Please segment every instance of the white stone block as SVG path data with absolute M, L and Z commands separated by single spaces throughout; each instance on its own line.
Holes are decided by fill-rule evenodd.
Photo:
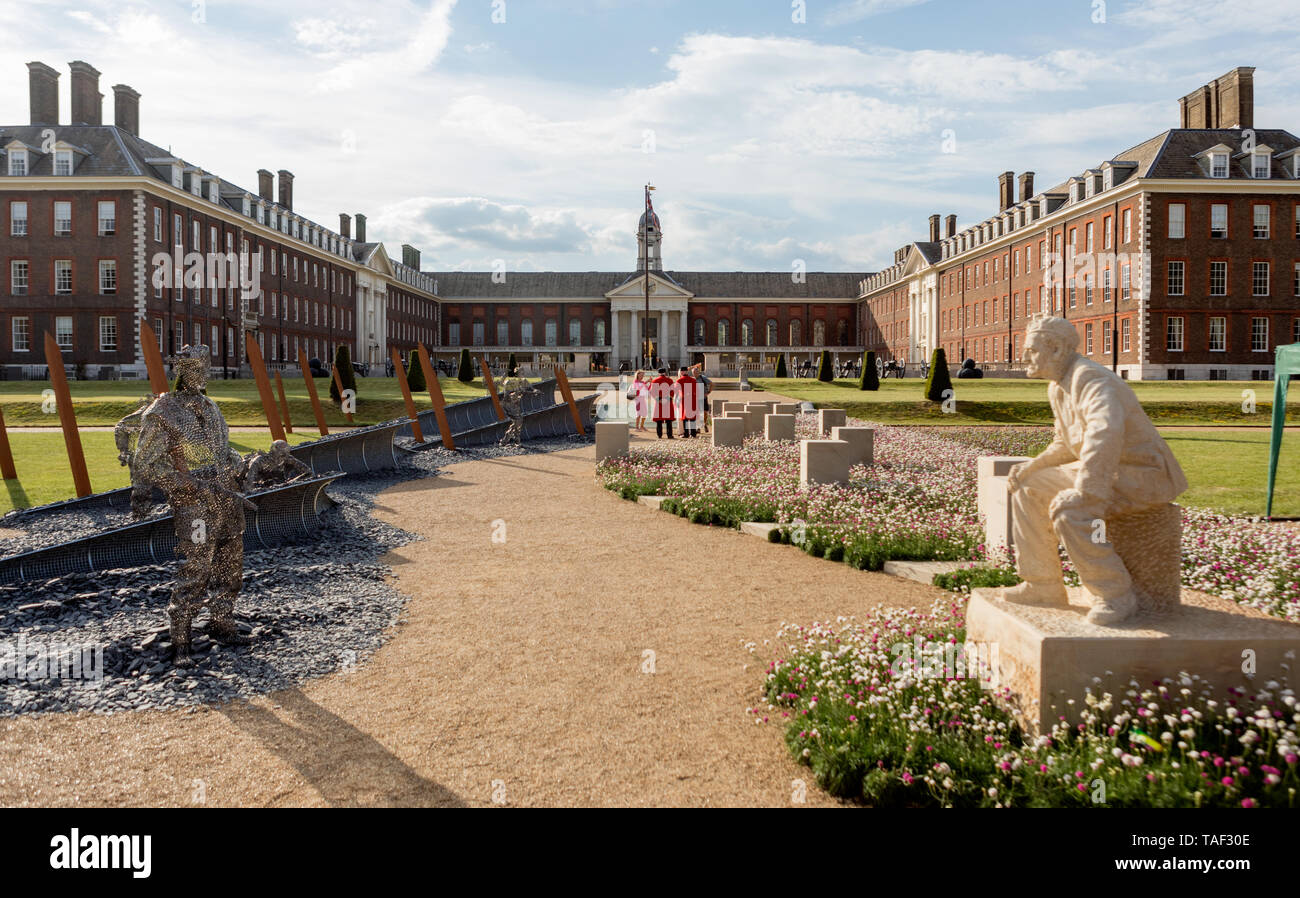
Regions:
M 738 417 L 723 416 L 714 418 L 712 430 L 712 446 L 717 447 L 742 447 L 746 420 Z
M 841 440 L 801 440 L 800 445 L 800 483 L 804 488 L 813 483 L 822 484 L 848 483 L 849 474 L 849 444 Z
M 1009 493 L 1007 487 L 1007 477 L 1013 465 L 1030 460 L 1022 456 L 982 456 L 977 459 L 977 509 L 985 520 L 985 544 L 989 554 L 996 555 L 1013 545 L 1012 530 L 1012 512 Z
M 847 423 L 847 418 L 846 411 L 842 409 L 821 409 L 819 412 L 819 432 L 828 436 L 834 427 L 845 426 Z
M 842 426 L 832 428 L 831 435 L 832 439 L 842 440 L 850 444 L 850 458 L 851 464 L 860 464 L 869 465 L 873 464 L 874 446 L 874 428 Z
M 596 423 L 596 458 L 597 462 L 607 458 L 627 456 L 629 449 L 630 426 L 625 422 L 610 422 L 602 421 Z
M 799 403 L 791 402 L 788 403 L 778 402 L 774 404 L 772 413 L 784 415 L 798 415 L 800 410 Z
M 782 414 L 769 414 L 764 417 L 765 427 L 764 435 L 767 440 L 778 440 L 791 441 L 795 439 L 795 416 Z

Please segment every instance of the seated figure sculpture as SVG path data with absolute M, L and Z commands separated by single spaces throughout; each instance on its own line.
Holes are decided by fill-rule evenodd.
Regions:
M 1073 324 L 1063 318 L 1039 318 L 1028 325 L 1023 357 L 1030 377 L 1049 379 L 1049 397 L 1054 416 L 1054 440 L 1041 454 L 1012 468 L 1008 476 L 1017 571 L 1024 582 L 1001 592 L 1003 600 L 1023 604 L 1064 607 L 1068 605 L 1057 544 L 1063 544 L 1092 603 L 1088 621 L 1109 626 L 1130 618 L 1138 606 L 1130 571 L 1112 543 L 1103 538 L 1106 519 L 1164 507 L 1189 486 L 1179 464 L 1146 415 L 1129 385 L 1107 368 L 1078 354 L 1078 332 Z
M 174 387 L 120 422 L 116 431 L 119 448 L 130 465 L 133 485 L 132 508 L 138 517 L 148 512 L 155 486 L 166 495 L 173 516 L 180 566 L 168 610 L 175 665 L 190 666 L 192 621 L 206 601 L 210 614 L 208 637 L 225 644 L 248 644 L 233 618 L 234 604 L 242 585 L 244 508 L 256 508 L 241 494 L 243 458 L 229 446 L 228 426 L 216 405 L 204 393 L 210 365 L 208 348 L 185 346 L 171 361 L 177 371 Z
M 521 443 L 523 427 L 523 411 L 522 406 L 523 396 L 527 393 L 537 392 L 535 387 L 525 378 L 519 376 L 517 368 L 511 368 L 501 386 L 501 398 L 502 407 L 510 421 L 502 440 L 503 443 Z

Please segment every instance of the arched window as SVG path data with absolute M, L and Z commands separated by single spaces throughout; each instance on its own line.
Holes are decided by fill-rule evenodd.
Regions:
M 580 319 L 571 319 L 569 323 L 569 341 L 570 345 L 575 346 L 581 345 L 581 323 Z
M 557 346 L 557 323 L 555 319 L 546 319 L 544 326 L 545 346 Z
M 798 346 L 802 344 L 802 324 L 800 320 L 791 320 L 789 327 L 789 346 Z
M 705 344 L 705 320 L 702 318 L 696 318 L 693 324 L 693 345 L 701 346 Z
M 507 319 L 500 319 L 497 323 L 496 342 L 498 346 L 505 346 L 509 344 L 509 324 Z
M 596 346 L 602 346 L 606 345 L 606 324 L 604 319 L 595 319 L 594 326 L 595 338 L 594 342 Z
M 838 324 L 838 345 L 843 346 L 848 345 L 848 332 L 849 330 L 847 321 L 841 320 Z
M 826 345 L 825 336 L 825 322 L 821 319 L 817 319 L 813 324 L 813 346 L 822 346 Z
M 526 346 L 533 346 L 533 323 L 531 319 L 526 319 L 521 322 L 521 345 Z
M 778 345 L 778 327 L 776 319 L 768 319 L 766 325 L 766 346 L 773 347 Z
M 741 346 L 754 346 L 754 325 L 752 319 L 747 319 L 742 320 L 741 327 Z
M 720 319 L 717 324 L 717 345 L 722 346 L 726 346 L 730 344 L 729 323 L 726 319 Z

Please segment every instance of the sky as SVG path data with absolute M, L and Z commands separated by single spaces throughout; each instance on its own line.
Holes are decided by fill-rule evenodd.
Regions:
M 667 269 L 875 271 L 892 263 L 894 249 L 926 236 L 928 215 L 957 213 L 960 228 L 996 213 L 999 172 L 1033 170 L 1040 191 L 1177 124 L 1177 98 L 1238 65 L 1255 66 L 1255 124 L 1300 133 L 1300 54 L 1295 53 L 1300 0 L 805 0 L 177 0 L 173 2 L 0 0 L 0 123 L 27 123 L 27 61 L 41 60 L 61 71 L 61 115 L 69 115 L 67 62 L 82 59 L 100 70 L 106 122 L 112 120 L 112 85 L 126 82 L 141 93 L 141 135 L 192 163 L 254 191 L 257 168 L 295 173 L 295 211 L 334 229 L 340 212 L 367 214 L 369 240 L 382 240 L 395 257 L 404 242 L 421 249 L 424 270 L 632 270 L 636 260 L 635 230 L 646 182 L 654 183 Z

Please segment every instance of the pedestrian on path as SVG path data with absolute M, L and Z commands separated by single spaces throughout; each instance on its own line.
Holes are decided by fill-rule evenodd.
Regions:
M 662 439 L 666 425 L 667 439 L 673 439 L 674 396 L 676 391 L 676 387 L 672 379 L 668 377 L 666 369 L 661 367 L 658 371 L 658 376 L 650 382 L 650 397 L 652 416 L 656 424 L 656 430 L 657 438 Z
M 684 438 L 692 438 L 698 435 L 700 398 L 697 381 L 691 377 L 687 368 L 683 365 L 679 370 L 679 376 L 675 382 L 676 390 L 675 400 L 677 407 L 678 418 L 682 423 L 682 434 Z
M 645 422 L 648 414 L 650 388 L 648 383 L 645 379 L 645 370 L 637 370 L 633 381 L 628 390 L 627 397 L 633 403 L 635 418 L 635 429 L 642 432 L 646 432 Z

